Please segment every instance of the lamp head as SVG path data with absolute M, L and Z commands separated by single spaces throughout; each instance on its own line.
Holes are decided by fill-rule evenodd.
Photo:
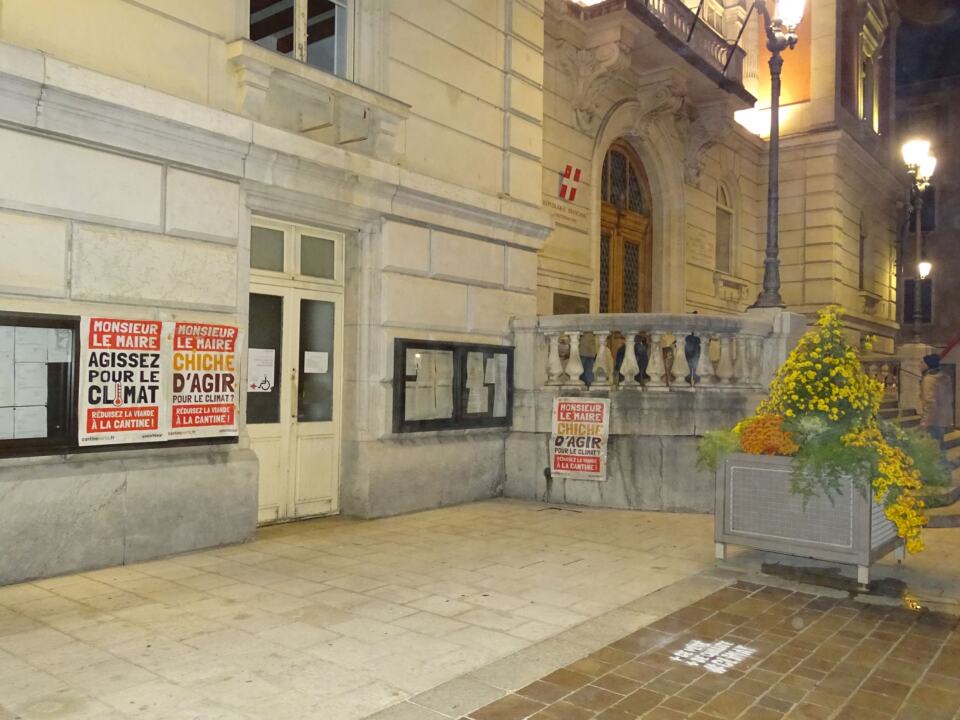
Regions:
M 911 172 L 917 172 L 926 159 L 929 155 L 931 144 L 929 140 L 915 138 L 904 143 L 902 147 L 902 154 L 904 162 Z
M 803 18 L 805 9 L 806 0 L 778 0 L 776 4 L 775 19 L 779 21 L 787 33 L 795 33 Z
M 932 270 L 932 265 L 929 261 L 925 260 L 921 260 L 918 264 L 917 268 L 918 270 L 918 274 L 921 280 L 925 280 L 930 274 Z
M 934 174 L 937 164 L 937 158 L 932 155 L 927 155 L 920 164 L 917 175 L 920 182 L 928 183 Z

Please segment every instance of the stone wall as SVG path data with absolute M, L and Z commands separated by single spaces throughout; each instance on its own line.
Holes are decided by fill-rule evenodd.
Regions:
M 257 459 L 253 452 L 226 445 L 203 447 L 88 453 L 67 457 L 33 458 L 4 462 L 0 468 L 0 581 L 0 585 L 37 578 L 140 561 L 201 548 L 251 540 L 256 526 L 257 484 Z

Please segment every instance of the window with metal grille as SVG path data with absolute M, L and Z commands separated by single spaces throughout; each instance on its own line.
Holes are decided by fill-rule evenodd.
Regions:
M 647 215 L 647 204 L 643 187 L 632 164 L 624 153 L 616 148 L 611 148 L 605 158 L 602 170 L 601 187 L 601 199 L 613 205 L 621 211 L 628 211 Z

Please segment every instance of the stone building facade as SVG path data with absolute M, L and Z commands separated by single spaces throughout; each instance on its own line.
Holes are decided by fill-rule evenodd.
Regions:
M 570 312 L 740 314 L 754 298 L 760 280 L 765 204 L 765 142 L 734 119 L 763 124 L 760 35 L 753 19 L 738 50 L 729 48 L 747 14 L 741 3 L 710 3 L 687 42 L 663 20 L 694 17 L 678 0 L 647 3 L 612 0 L 589 6 L 564 0 L 220 0 L 49 0 L 0 2 L 0 140 L 7 161 L 0 182 L 0 326 L 67 330 L 74 353 L 61 385 L 47 386 L 47 443 L 41 450 L 12 433 L 0 440 L 0 583 L 125 562 L 249 538 L 257 524 L 339 512 L 371 517 L 495 496 L 512 486 L 523 496 L 538 462 L 508 449 L 512 436 L 538 428 L 512 425 L 502 397 L 498 348 L 515 346 L 516 378 L 533 377 L 534 347 L 519 343 L 521 319 Z M 781 236 L 785 301 L 806 315 L 827 301 L 848 307 L 852 332 L 875 332 L 888 352 L 896 329 L 893 264 L 895 180 L 887 168 L 887 75 L 880 60 L 897 26 L 890 2 L 817 1 L 796 59 L 795 97 L 785 110 Z M 79 321 L 88 317 L 227 325 L 242 333 L 237 439 L 80 448 L 76 443 Z M 846 66 L 864 58 L 876 63 L 873 103 L 851 109 L 845 98 Z M 422 432 L 406 433 L 400 403 L 412 404 L 426 357 L 433 357 L 432 412 L 414 417 Z M 469 421 L 444 425 L 437 376 L 470 384 L 448 411 Z M 246 348 L 271 351 L 273 377 L 258 393 Z M 684 442 L 727 417 L 713 406 L 710 424 L 695 422 L 698 405 L 682 405 Z M 701 483 L 671 507 L 702 507 Z M 472 407 L 469 394 L 489 387 L 493 402 Z M 643 506 L 642 493 L 626 493 L 621 504 Z M 860 39 L 869 30 L 877 37 L 868 53 Z

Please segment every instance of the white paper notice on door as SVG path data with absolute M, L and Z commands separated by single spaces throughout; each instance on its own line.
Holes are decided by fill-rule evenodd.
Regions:
M 328 368 L 329 360 L 327 352 L 322 352 L 304 351 L 303 372 L 306 374 L 324 374 L 328 372 Z
M 270 392 L 274 389 L 275 367 L 275 350 L 271 348 L 248 348 L 248 392 Z

